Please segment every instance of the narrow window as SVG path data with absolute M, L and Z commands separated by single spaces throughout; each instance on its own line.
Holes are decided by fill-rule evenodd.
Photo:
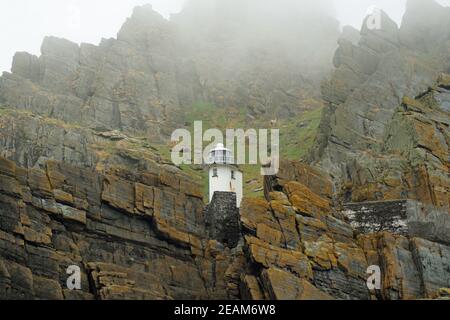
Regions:
M 218 177 L 218 172 L 217 168 L 213 168 L 213 177 Z
M 231 171 L 231 179 L 234 180 L 235 180 L 235 171 Z

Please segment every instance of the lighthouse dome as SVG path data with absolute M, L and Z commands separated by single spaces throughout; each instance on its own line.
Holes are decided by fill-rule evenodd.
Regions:
M 218 143 L 215 148 L 210 151 L 209 154 L 208 160 L 208 164 L 233 164 L 232 155 L 231 150 L 224 147 L 223 143 Z

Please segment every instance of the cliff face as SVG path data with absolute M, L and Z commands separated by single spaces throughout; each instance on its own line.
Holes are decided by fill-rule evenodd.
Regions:
M 449 76 L 444 75 L 437 85 L 425 92 L 417 99 L 404 98 L 401 106 L 395 112 L 390 122 L 386 128 L 379 153 L 369 152 L 359 157 L 348 166 L 349 177 L 344 178 L 345 184 L 343 192 L 349 201 L 408 199 L 416 199 L 424 203 L 449 211 L 449 189 L 450 183 L 448 174 L 449 162 L 449 133 L 450 119 L 446 104 L 449 98 L 448 91 L 444 82 L 444 78 Z
M 407 6 L 407 10 L 400 28 L 383 13 L 380 30 L 369 30 L 364 23 L 360 41 L 356 44 L 346 39 L 341 39 L 334 60 L 336 69 L 331 77 L 322 83 L 322 95 L 329 103 L 324 115 L 318 139 L 311 159 L 333 174 L 342 184 L 346 201 L 357 201 L 391 199 L 414 199 L 448 209 L 448 132 L 449 124 L 448 101 L 448 87 L 445 80 L 448 76 L 444 74 L 449 69 L 450 37 L 450 11 L 432 1 L 410 1 Z
M 0 136 L 0 143 L 4 156 L 9 151 L 21 165 L 34 166 L 39 160 L 52 159 L 90 166 L 101 160 L 91 147 L 93 135 L 119 130 L 127 136 L 142 137 L 153 143 L 166 141 L 174 129 L 183 127 L 193 106 L 199 103 L 213 104 L 219 108 L 239 108 L 247 117 L 284 118 L 297 114 L 307 108 L 307 99 L 320 96 L 317 83 L 331 67 L 330 63 L 339 32 L 337 22 L 314 6 L 306 14 L 290 0 L 284 4 L 294 6 L 288 14 L 271 14 L 269 10 L 262 10 L 256 1 L 248 1 L 248 7 L 239 14 L 233 15 L 240 5 L 222 1 L 211 2 L 212 9 L 200 14 L 197 7 L 207 5 L 195 0 L 169 22 L 148 6 L 137 7 L 119 31 L 116 39 L 103 39 L 98 46 L 87 44 L 78 45 L 67 40 L 50 37 L 44 39 L 39 57 L 21 51 L 15 55 L 11 71 L 0 77 L 0 107 L 21 113 L 21 117 L 34 124 L 31 128 L 20 121 L 10 124 L 10 134 Z M 310 36 L 297 37 L 311 23 L 309 30 L 315 30 Z M 205 24 L 215 25 L 214 18 L 222 19 L 219 27 L 205 28 Z M 299 48 L 314 48 L 320 53 L 312 55 Z M 54 120 L 51 126 L 34 117 Z M 23 133 L 24 137 L 17 141 L 11 136 Z M 43 145 L 39 150 L 31 145 Z M 269 1 L 267 5 L 274 5 L 276 1 Z M 314 62 L 306 60 L 313 55 Z M 307 15 L 309 20 L 298 19 Z M 266 29 L 260 30 L 262 24 Z
M 47 162 L 45 170 L 32 169 L 28 170 L 16 167 L 14 163 L 1 159 L 1 255 L 1 298 L 81 298 L 85 299 L 98 298 L 106 299 L 119 298 L 153 299 L 166 298 L 206 298 L 214 295 L 207 290 L 213 276 L 206 266 L 214 262 L 200 258 L 202 250 L 201 240 L 204 235 L 203 203 L 198 190 L 187 178 L 174 175 L 160 168 L 137 175 L 117 169 L 105 175 L 100 175 L 91 170 L 82 169 L 55 162 Z M 82 291 L 66 291 L 66 269 L 71 265 L 79 266 L 82 271 Z M 203 263 L 206 269 L 199 269 Z
M 173 167 L 157 144 L 164 141 L 174 128 L 183 126 L 195 103 L 210 103 L 226 110 L 236 108 L 251 122 L 257 119 L 290 119 L 310 107 L 308 100 L 320 98 L 317 82 L 327 72 L 338 34 L 336 23 L 321 12 L 323 1 L 306 11 L 293 1 L 283 0 L 285 12 L 257 6 L 258 1 L 248 0 L 248 7 L 238 15 L 230 14 L 236 1 L 197 0 L 168 22 L 147 6 L 137 7 L 114 39 L 104 40 L 97 46 L 83 44 L 79 46 L 68 41 L 51 37 L 44 39 L 40 58 L 22 52 L 15 55 L 12 71 L 0 77 L 0 298 L 87 299 L 394 299 L 433 298 L 446 294 L 450 281 L 450 249 L 448 241 L 448 218 L 434 217 L 434 212 L 449 213 L 449 184 L 448 169 L 450 85 L 448 74 L 449 40 L 448 11 L 430 1 L 410 1 L 400 29 L 384 14 L 381 31 L 344 29 L 334 60 L 336 70 L 322 85 L 322 96 L 327 102 L 311 161 L 321 165 L 315 168 L 300 162 L 282 161 L 280 174 L 264 179 L 264 197 L 243 199 L 238 222 L 225 216 L 228 211 L 236 215 L 234 208 L 204 207 L 202 188 L 188 169 Z M 369 224 L 370 235 L 358 232 L 344 208 L 365 208 L 365 201 L 378 208 L 376 200 L 416 199 L 425 210 L 428 233 L 402 232 L 401 236 Z M 382 289 L 371 292 L 366 286 L 368 266 L 381 266 Z M 82 274 L 81 291 L 67 290 L 68 266 L 79 266 Z M 401 214 L 382 209 L 390 222 Z M 298 37 L 307 28 L 313 32 L 312 37 Z M 231 248 L 211 238 L 228 239 Z M 214 229 L 218 220 L 224 221 L 221 229 Z M 299 122 L 292 132 L 306 125 Z M 437 17 L 431 25 L 428 16 Z
M 331 198 L 332 186 L 329 179 L 308 166 L 296 163 L 285 163 L 279 177 L 272 177 L 267 199 L 244 199 L 240 214 L 241 231 L 239 245 L 233 250 L 206 236 L 201 193 L 187 178 L 160 168 L 136 174 L 122 169 L 112 170 L 104 175 L 58 162 L 47 162 L 45 170 L 21 168 L 2 158 L 0 165 L 0 297 L 4 299 L 20 298 L 61 299 L 234 299 L 242 298 L 261 299 L 407 299 L 439 296 L 441 288 L 447 287 L 450 280 L 450 246 L 421 239 L 395 235 L 385 232 L 359 236 L 334 208 Z M 375 293 L 368 290 L 366 284 L 368 265 L 380 265 L 382 272 L 382 289 Z M 80 267 L 82 274 L 81 291 L 67 290 L 67 268 L 73 265 Z

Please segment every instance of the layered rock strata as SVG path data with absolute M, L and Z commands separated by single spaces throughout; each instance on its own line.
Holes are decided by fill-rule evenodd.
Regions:
M 0 296 L 5 299 L 318 299 L 408 299 L 437 297 L 450 279 L 449 267 L 450 247 L 446 244 L 389 233 L 358 234 L 334 207 L 326 192 L 332 188 L 330 179 L 305 165 L 292 163 L 289 170 L 294 176 L 274 177 L 266 199 L 244 199 L 240 213 L 241 239 L 233 250 L 222 243 L 209 238 L 206 228 L 200 189 L 185 177 L 159 168 L 154 172 L 132 172 L 121 169 L 115 169 L 103 174 L 57 162 L 46 162 L 45 170 L 24 169 L 1 157 L 0 164 Z M 375 292 L 368 291 L 366 269 L 371 265 L 380 265 L 382 272 L 382 289 Z M 66 268 L 74 265 L 81 269 L 81 290 L 68 290 Z M 299 181 L 294 178 L 310 176 Z

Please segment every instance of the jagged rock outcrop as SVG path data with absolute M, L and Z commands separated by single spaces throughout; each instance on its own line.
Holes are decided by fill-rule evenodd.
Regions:
M 347 165 L 348 176 L 344 178 L 343 194 L 346 201 L 358 202 L 363 201 L 407 199 L 415 199 L 449 212 L 449 200 L 448 196 L 450 183 L 448 174 L 449 162 L 449 134 L 450 120 L 449 113 L 445 110 L 446 92 L 445 86 L 441 80 L 437 86 L 427 91 L 416 100 L 404 97 L 401 107 L 397 109 L 386 129 L 380 152 L 365 152 Z
M 260 264 L 262 268 L 278 268 L 290 271 L 290 275 L 278 276 L 272 285 L 280 290 L 279 296 L 294 298 L 303 296 L 300 288 L 300 293 L 291 292 L 290 284 L 294 283 L 292 274 L 301 279 L 295 280 L 299 283 L 307 281 L 322 291 L 322 294 L 312 293 L 306 296 L 313 299 L 326 298 L 323 294 L 340 299 L 413 299 L 439 296 L 440 287 L 447 287 L 450 279 L 449 265 L 450 261 L 449 243 L 444 239 L 437 243 L 407 235 L 400 235 L 387 232 L 360 234 L 346 222 L 338 207 L 333 206 L 331 198 L 326 196 L 332 188 L 331 179 L 323 174 L 318 175 L 317 171 L 303 164 L 293 163 L 284 163 L 279 176 L 270 178 L 272 190 L 283 190 L 283 193 L 268 190 L 268 202 L 244 200 L 241 213 L 244 226 L 253 231 L 257 238 L 247 238 L 254 261 Z M 365 283 L 367 266 L 378 265 L 382 271 L 382 289 L 375 292 L 368 291 Z M 307 193 L 316 195 L 317 201 L 309 201 L 310 207 L 306 208 L 297 204 L 299 197 L 304 198 Z M 269 280 L 264 270 L 258 278 L 263 292 L 270 285 L 264 282 Z M 250 280 L 248 286 L 249 290 L 256 298 L 260 295 L 255 288 L 254 281 Z M 287 182 L 287 172 L 295 173 L 290 178 L 300 177 L 300 180 Z M 329 210 L 323 210 L 323 203 L 329 203 Z M 289 191 L 292 185 L 296 186 L 295 192 Z M 295 243 L 287 239 L 301 239 Z M 252 279 L 248 275 L 243 279 Z M 328 180 L 328 187 L 323 184 Z
M 137 7 L 118 32 L 116 39 L 103 39 L 98 46 L 84 43 L 79 45 L 57 37 L 47 37 L 43 40 L 40 57 L 19 51 L 14 57 L 11 72 L 5 72 L 0 78 L 0 154 L 26 167 L 40 166 L 48 160 L 58 160 L 76 165 L 103 168 L 113 164 L 134 168 L 141 162 L 132 148 L 124 148 L 112 155 L 108 133 L 117 131 L 129 138 L 144 137 L 149 144 L 166 144 L 173 130 L 192 125 L 185 120 L 196 104 L 210 104 L 220 108 L 234 108 L 246 118 L 274 119 L 290 117 L 312 107 L 311 99 L 320 99 L 319 80 L 332 68 L 330 63 L 339 33 L 337 21 L 327 16 L 321 1 L 312 5 L 307 14 L 294 0 L 284 0 L 284 6 L 291 6 L 287 16 L 279 8 L 278 1 L 269 1 L 265 5 L 278 7 L 277 14 L 261 7 L 257 1 L 248 1 L 248 7 L 237 15 L 229 15 L 241 4 L 224 0 L 204 1 L 197 0 L 187 4 L 182 12 L 167 20 L 147 5 Z M 159 158 L 151 148 L 140 148 L 153 160 Z M 313 31 L 311 36 L 297 37 L 307 26 Z M 213 28 L 215 18 L 220 19 L 222 28 Z M 299 48 L 311 48 L 312 53 Z M 211 28 L 204 28 L 205 23 L 211 24 Z
M 133 134 L 144 133 L 157 142 L 160 132 L 167 126 L 174 127 L 168 123 L 165 127 L 159 122 L 175 121 L 175 119 L 166 119 L 166 113 L 178 111 L 178 100 L 176 91 L 167 89 L 167 93 L 163 95 L 158 91 L 160 87 L 167 88 L 157 81 L 164 81 L 163 73 L 158 77 L 153 74 L 152 68 L 163 69 L 159 66 L 152 66 L 149 57 L 139 48 L 133 48 L 124 40 L 104 40 L 98 47 L 86 44 L 80 46 L 63 39 L 46 37 L 42 45 L 42 55 L 38 57 L 28 57 L 32 65 L 28 67 L 29 61 L 22 58 L 24 54 L 16 54 L 11 74 L 5 73 L 0 82 L 0 94 L 3 104 L 12 108 L 26 110 L 38 115 L 102 131 L 121 130 Z M 165 80 L 173 87 L 176 83 L 173 78 L 174 70 L 166 72 L 172 72 L 172 79 Z M 35 70 L 40 70 L 37 78 Z
M 35 169 L 25 170 L 2 158 L 0 162 L 1 270 L 1 298 L 88 299 L 122 299 L 203 298 L 214 297 L 208 293 L 206 281 L 213 282 L 211 261 L 194 257 L 203 255 L 202 237 L 204 237 L 203 203 L 198 189 L 189 179 L 158 169 L 155 173 L 147 172 L 139 175 L 117 169 L 105 175 L 100 175 L 91 170 L 78 168 L 57 162 L 47 162 L 45 171 Z M 78 291 L 68 291 L 66 285 L 66 268 L 71 265 L 76 265 L 82 269 L 82 289 Z M 200 273 L 199 264 L 204 266 Z
M 145 169 L 165 161 L 157 151 L 144 139 L 131 136 L 119 131 L 98 131 L 52 118 L 41 116 L 28 112 L 0 106 L 0 155 L 12 160 L 21 166 L 28 167 L 43 167 L 47 161 L 54 160 L 88 168 L 95 168 L 100 171 L 104 170 L 112 166 L 120 166 L 132 169 Z
M 38 116 L 54 119 L 102 132 L 120 130 L 129 135 L 145 136 L 152 142 L 165 141 L 174 129 L 185 126 L 183 114 L 199 102 L 211 103 L 223 108 L 236 107 L 244 109 L 246 113 L 268 117 L 288 117 L 305 109 L 306 100 L 319 96 L 317 83 L 322 75 L 330 69 L 329 63 L 339 34 L 338 23 L 320 10 L 318 4 L 311 6 L 307 21 L 298 18 L 306 14 L 292 0 L 284 1 L 293 8 L 287 17 L 281 14 L 273 15 L 268 11 L 260 10 L 257 2 L 249 2 L 248 12 L 244 9 L 241 15 L 229 20 L 227 14 L 231 9 L 239 7 L 238 3 L 215 0 L 215 6 L 222 8 L 220 15 L 223 25 L 221 29 L 204 28 L 203 20 L 215 19 L 218 11 L 208 10 L 199 18 L 196 9 L 197 5 L 208 7 L 212 5 L 194 1 L 170 21 L 166 20 L 148 5 L 137 7 L 118 33 L 116 39 L 103 39 L 98 46 L 83 43 L 78 45 L 67 40 L 48 36 L 43 41 L 39 58 L 21 51 L 15 55 L 10 73 L 5 73 L 0 79 L 0 105 L 17 110 L 25 110 Z M 298 37 L 296 32 L 302 31 L 308 22 L 321 27 L 311 28 L 318 37 Z M 248 19 L 257 15 L 267 28 L 275 28 L 283 37 L 269 37 L 267 32 L 260 30 L 261 21 Z M 313 56 L 298 47 L 315 48 L 316 52 Z M 314 57 L 315 62 L 305 61 L 308 56 Z
M 321 193 L 324 189 L 317 181 L 331 185 L 331 180 L 311 169 L 311 181 L 285 181 L 286 176 L 271 182 L 283 191 L 268 191 L 269 199 L 245 199 L 240 212 L 242 232 L 238 245 L 233 249 L 207 236 L 201 191 L 187 177 L 162 169 L 138 173 L 120 169 L 111 170 L 104 175 L 58 162 L 47 162 L 44 170 L 24 169 L 1 157 L 0 165 L 0 298 L 12 299 L 236 299 L 241 298 L 264 299 L 408 299 L 438 296 L 450 279 L 450 249 L 448 245 L 387 233 L 358 235 L 332 206 L 332 201 Z M 366 287 L 366 268 L 372 264 L 381 265 L 384 285 L 381 291 L 371 292 Z M 66 285 L 68 267 L 74 265 L 81 268 L 81 290 L 69 290 Z M 307 165 L 291 164 L 304 174 L 309 172 Z M 304 195 L 314 200 L 304 207 Z
M 361 32 L 361 39 L 357 45 L 345 39 L 341 39 L 334 60 L 336 69 L 331 78 L 323 82 L 322 95 L 329 104 L 323 115 L 319 133 L 311 159 L 333 175 L 343 186 L 342 195 L 345 201 L 355 202 L 388 199 L 415 199 L 427 204 L 448 209 L 448 131 L 449 125 L 448 94 L 442 72 L 446 72 L 449 66 L 450 48 L 450 11 L 432 1 L 418 1 L 410 0 L 400 29 L 385 13 L 381 14 L 381 30 L 370 30 L 365 22 Z M 429 16 L 436 17 L 431 24 Z
M 444 234 L 422 236 L 386 232 L 364 233 L 354 229 L 342 211 L 347 202 L 417 199 L 431 209 L 421 215 L 449 210 L 449 75 L 439 75 L 448 68 L 449 28 L 448 10 L 433 3 L 409 0 L 406 16 L 400 29 L 383 13 L 381 30 L 363 29 L 359 39 L 350 28 L 343 31 L 334 59 L 336 70 L 322 86 L 322 95 L 330 105 L 324 113 L 313 159 L 322 167 L 312 167 L 304 163 L 282 161 L 279 175 L 265 178 L 264 198 L 244 198 L 238 220 L 232 219 L 232 235 L 211 234 L 208 230 L 215 221 L 206 219 L 202 191 L 184 171 L 165 163 L 158 150 L 147 142 L 160 142 L 177 126 L 183 125 L 183 116 L 192 104 L 202 100 L 224 108 L 244 105 L 248 117 L 291 117 L 303 109 L 306 100 L 317 96 L 315 81 L 328 69 L 327 60 L 338 36 L 336 22 L 323 17 L 314 6 L 304 19 L 298 19 L 299 8 L 294 1 L 284 1 L 291 8 L 280 24 L 279 15 L 267 16 L 268 7 L 253 12 L 255 0 L 241 16 L 226 15 L 236 1 L 216 1 L 219 11 L 208 9 L 198 16 L 190 5 L 169 22 L 146 6 L 136 8 L 115 39 L 105 39 L 96 46 L 49 37 L 44 40 L 40 58 L 26 53 L 16 53 L 11 72 L 0 77 L 0 298 L 13 299 L 397 299 L 437 298 L 447 295 L 450 282 L 450 244 Z M 382 288 L 371 292 L 366 285 L 367 267 L 378 264 L 382 273 Z M 81 268 L 81 290 L 68 290 L 66 283 L 68 266 Z M 298 38 L 297 19 L 326 31 L 309 38 Z M 294 57 L 288 54 L 306 45 L 314 50 L 315 61 L 301 61 L 312 53 Z M 266 17 L 282 39 L 257 29 Z M 204 28 L 221 11 L 220 29 Z M 224 214 L 220 206 L 210 206 L 207 214 Z M 437 16 L 432 25 L 423 22 L 426 13 Z
M 448 69 L 450 46 L 449 10 L 440 6 L 433 1 L 414 1 L 410 0 L 400 29 L 382 12 L 380 30 L 369 30 L 364 22 L 358 45 L 346 38 L 340 40 L 334 59 L 336 69 L 331 78 L 323 82 L 322 95 L 329 104 L 323 115 L 320 131 L 311 160 L 333 175 L 337 193 L 334 198 L 345 207 L 370 209 L 370 203 L 377 203 L 381 217 L 376 215 L 375 219 L 381 228 L 369 230 L 363 227 L 359 231 L 376 233 L 355 235 L 357 246 L 362 249 L 369 265 L 379 265 L 383 271 L 382 290 L 374 295 L 379 299 L 408 299 L 439 296 L 438 286 L 448 286 L 448 239 L 446 232 L 449 208 L 449 152 L 448 75 L 444 74 Z M 393 203 L 399 203 L 400 198 L 406 203 L 417 203 L 416 208 L 402 219 L 395 218 L 402 210 L 396 210 L 390 215 L 388 210 L 382 208 L 386 199 Z M 375 231 L 388 230 L 398 228 L 405 231 L 403 235 Z M 444 281 L 437 284 L 436 273 L 443 277 Z M 414 238 L 419 235 L 436 242 Z M 437 17 L 431 24 L 425 17 Z M 356 220 L 351 220 L 354 226 L 360 223 Z M 392 222 L 389 228 L 382 227 Z M 422 202 L 407 201 L 413 199 Z

